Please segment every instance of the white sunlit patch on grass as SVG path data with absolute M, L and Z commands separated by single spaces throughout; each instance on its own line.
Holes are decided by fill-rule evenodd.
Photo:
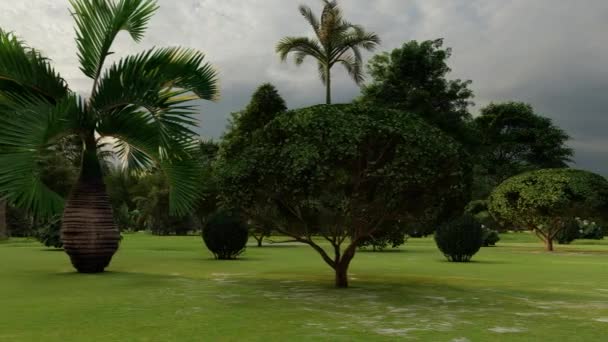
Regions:
M 528 329 L 516 327 L 504 327 L 496 326 L 498 327 L 489 328 L 488 330 L 493 332 L 501 334 L 512 333 L 521 333 L 526 331 Z

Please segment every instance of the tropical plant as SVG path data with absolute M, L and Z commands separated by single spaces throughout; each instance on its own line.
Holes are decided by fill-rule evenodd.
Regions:
M 553 242 L 562 231 L 578 216 L 605 222 L 608 217 L 608 182 L 604 177 L 587 171 L 570 169 L 545 169 L 525 173 L 508 179 L 496 188 L 489 197 L 488 208 L 494 218 L 532 231 L 544 242 L 547 251 L 553 251 Z
M 198 196 L 199 165 L 191 153 L 196 147 L 194 130 L 196 109 L 191 100 L 216 98 L 218 91 L 216 73 L 210 65 L 203 62 L 205 56 L 200 52 L 180 47 L 156 48 L 121 59 L 105 69 L 104 65 L 117 35 L 125 30 L 136 43 L 141 40 L 151 17 L 158 8 L 154 0 L 70 0 L 73 17 L 76 23 L 76 40 L 81 71 L 92 80 L 93 85 L 90 96 L 85 99 L 69 88 L 66 82 L 39 51 L 29 47 L 12 33 L 0 31 L 0 191 L 10 203 L 30 210 L 38 216 L 50 216 L 63 211 L 62 240 L 74 266 L 80 272 L 102 272 L 109 263 L 118 246 L 120 236 L 115 224 L 102 176 L 102 169 L 98 155 L 104 138 L 113 138 L 115 153 L 126 169 L 137 172 L 156 166 L 163 170 L 170 185 L 170 210 L 178 215 L 189 212 Z M 44 184 L 39 171 L 39 162 L 57 142 L 66 137 L 76 137 L 82 147 L 79 177 L 64 207 L 64 199 Z
M 326 104 L 331 104 L 331 69 L 336 64 L 342 64 L 356 84 L 361 84 L 364 79 L 361 49 L 372 51 L 380 42 L 380 38 L 374 33 L 366 32 L 362 26 L 353 24 L 344 19 L 336 0 L 323 0 L 324 6 L 320 19 L 316 16 L 308 6 L 301 5 L 299 8 L 300 12 L 313 29 L 316 39 L 312 39 L 308 37 L 285 37 L 276 45 L 276 51 L 284 62 L 289 53 L 295 53 L 295 65 L 301 65 L 307 57 L 312 57 L 317 61 L 319 73 L 321 80 L 326 87 Z
M 479 250 L 483 244 L 483 232 L 481 224 L 471 216 L 466 214 L 461 217 L 445 223 L 438 228 L 435 233 L 435 241 L 439 249 L 450 262 L 468 262 Z

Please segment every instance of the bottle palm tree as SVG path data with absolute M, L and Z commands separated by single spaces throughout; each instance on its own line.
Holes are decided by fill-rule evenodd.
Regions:
M 331 68 L 338 63 L 343 65 L 356 84 L 361 84 L 364 78 L 363 73 L 361 48 L 371 51 L 380 43 L 380 39 L 376 34 L 366 32 L 361 26 L 352 24 L 344 19 L 336 1 L 323 0 L 324 6 L 320 20 L 316 17 L 308 6 L 300 5 L 299 10 L 302 15 L 312 27 L 316 36 L 316 40 L 306 37 L 285 37 L 276 45 L 276 51 L 284 62 L 290 52 L 294 52 L 296 65 L 301 65 L 306 57 L 310 56 L 317 60 L 319 73 L 321 80 L 326 87 L 326 103 L 331 105 Z
M 75 21 L 80 70 L 93 81 L 92 93 L 85 99 L 71 89 L 39 51 L 28 47 L 12 34 L 0 30 L 0 191 L 9 203 L 28 209 L 38 216 L 49 216 L 63 210 L 62 241 L 74 267 L 80 272 L 101 272 L 106 268 L 118 246 L 119 237 L 103 179 L 99 156 L 103 141 L 113 138 L 116 155 L 126 169 L 136 173 L 155 166 L 163 170 L 170 185 L 170 210 L 178 215 L 189 212 L 198 196 L 197 183 L 199 168 L 195 155 L 198 147 L 193 128 L 197 122 L 193 116 L 197 110 L 191 101 L 198 99 L 213 100 L 219 94 L 215 70 L 205 62 L 202 52 L 178 47 L 152 49 L 120 60 L 104 69 L 114 38 L 122 31 L 126 31 L 134 41 L 139 42 L 151 17 L 158 8 L 154 0 L 70 0 Z M 65 204 L 62 198 L 47 187 L 41 179 L 40 160 L 60 139 L 76 136 L 82 145 L 80 175 Z

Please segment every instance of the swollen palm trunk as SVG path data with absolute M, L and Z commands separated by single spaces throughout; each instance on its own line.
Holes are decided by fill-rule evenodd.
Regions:
M 68 200 L 64 212 L 61 233 L 61 237 L 66 252 L 69 256 L 74 267 L 81 273 L 94 273 L 103 272 L 110 262 L 118 247 L 120 234 L 114 222 L 112 209 L 101 174 L 96 156 L 92 155 L 86 156 L 86 151 L 83 163 L 83 171 Z

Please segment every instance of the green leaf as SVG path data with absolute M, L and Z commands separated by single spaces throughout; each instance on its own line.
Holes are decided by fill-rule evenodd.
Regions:
M 155 0 L 121 0 L 117 3 L 105 0 L 70 0 L 73 10 L 73 16 L 76 22 L 76 29 L 78 52 L 80 68 L 85 75 L 93 79 L 97 79 L 101 73 L 104 62 L 107 56 L 111 54 L 110 49 L 113 42 L 120 31 L 127 31 L 135 42 L 139 42 L 142 38 L 149 20 L 158 8 Z
M 68 91 L 66 83 L 51 66 L 48 59 L 43 56 L 36 50 L 29 48 L 21 41 L 11 33 L 6 33 L 0 29 L 0 99 L 3 92 L 27 92 L 41 96 L 51 101 L 64 97 Z
M 54 105 L 38 98 L 14 95 L 13 102 L 7 107 L 11 109 L 10 115 L 4 110 L 0 112 L 0 169 L 0 191 L 10 203 L 20 207 L 30 209 L 36 216 L 49 216 L 60 213 L 63 207 L 63 200 L 60 196 L 49 189 L 41 180 L 42 175 L 41 164 L 44 157 L 59 139 L 74 133 L 73 128 L 82 110 L 82 101 L 76 96 L 72 95 L 64 98 Z

